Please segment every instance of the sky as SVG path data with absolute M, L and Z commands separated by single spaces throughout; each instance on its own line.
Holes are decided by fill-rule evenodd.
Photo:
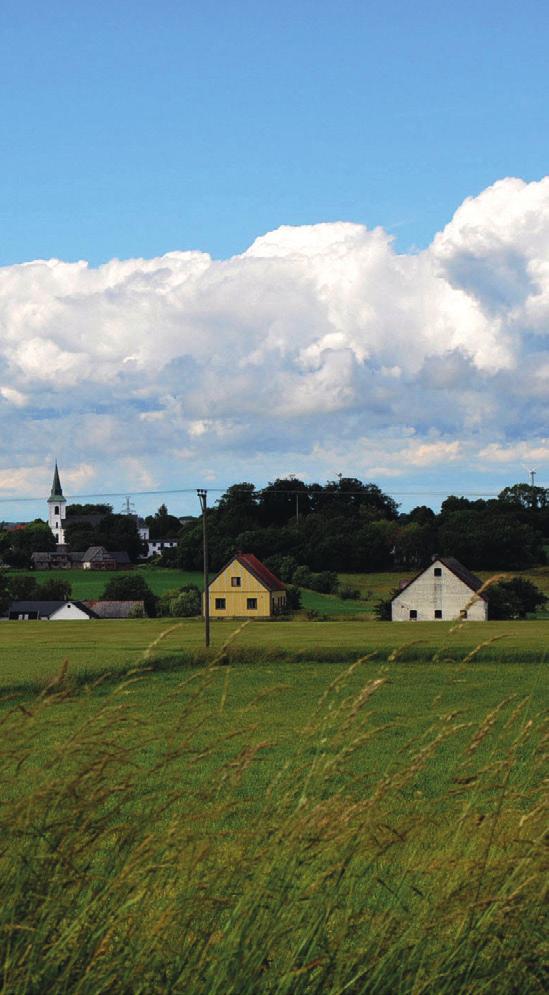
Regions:
M 288 472 L 321 482 L 341 473 L 375 481 L 406 507 L 426 503 L 436 506 L 445 493 L 493 493 L 538 469 L 537 482 L 549 484 L 549 174 L 548 7 L 546 2 L 363 2 L 326 0 L 202 2 L 4 2 L 0 37 L 0 519 L 24 519 L 43 513 L 43 503 L 15 499 L 46 497 L 56 456 L 68 494 L 225 487 L 238 479 L 264 483 Z M 166 497 L 173 513 L 197 513 L 193 495 Z M 141 496 L 135 502 L 145 514 L 158 506 L 161 496 Z

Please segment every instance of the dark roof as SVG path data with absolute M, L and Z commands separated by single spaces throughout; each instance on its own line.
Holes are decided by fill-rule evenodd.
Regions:
M 55 466 L 54 475 L 53 479 L 51 492 L 50 496 L 49 501 L 53 501 L 59 499 L 63 499 L 63 494 L 60 482 L 58 467 L 56 461 Z
M 483 581 L 475 575 L 464 566 L 454 557 L 438 557 L 438 560 L 443 564 L 469 587 L 476 592 L 483 586 Z
M 69 601 L 56 600 L 58 601 L 43 601 L 37 600 L 19 601 L 15 601 L 10 604 L 9 613 L 19 613 L 23 614 L 32 612 L 36 612 L 43 617 L 49 617 L 62 607 L 69 604 L 79 608 L 91 617 L 94 617 L 94 612 L 83 602 L 70 599 Z
M 221 572 L 231 565 L 235 560 L 250 571 L 255 578 L 269 591 L 285 591 L 285 586 L 279 578 L 274 575 L 254 554 L 238 552 L 225 566 Z
M 470 571 L 454 557 L 447 557 L 435 556 L 430 564 L 418 572 L 414 577 L 404 584 L 394 597 L 393 600 L 405 589 L 412 584 L 429 569 L 437 563 L 441 563 L 473 591 L 477 593 L 483 585 L 483 581 Z M 483 600 L 487 600 L 484 594 L 479 595 Z
M 110 552 L 101 546 L 91 546 L 82 555 L 82 560 L 87 561 L 98 561 L 113 560 L 119 563 L 131 563 L 128 553 L 125 551 L 116 551 Z
M 88 600 L 83 603 L 88 606 L 97 618 L 128 618 L 135 609 L 139 609 L 144 610 L 144 604 L 143 600 Z

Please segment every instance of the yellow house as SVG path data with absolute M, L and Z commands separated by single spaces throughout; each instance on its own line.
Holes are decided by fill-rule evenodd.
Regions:
M 241 617 L 245 618 L 262 617 L 271 617 L 283 611 L 286 605 L 286 591 L 283 583 L 259 560 L 253 554 L 238 552 L 225 566 L 212 581 L 209 587 L 209 604 L 211 618 Z

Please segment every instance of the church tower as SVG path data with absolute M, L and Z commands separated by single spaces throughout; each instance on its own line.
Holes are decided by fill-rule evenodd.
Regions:
M 64 522 L 66 515 L 66 500 L 63 494 L 60 482 L 58 467 L 56 461 L 51 493 L 48 502 L 48 523 L 52 531 L 58 545 L 63 545 L 65 541 L 64 528 Z

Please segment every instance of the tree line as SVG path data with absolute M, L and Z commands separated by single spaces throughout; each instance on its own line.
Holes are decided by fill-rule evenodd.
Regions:
M 436 554 L 456 557 L 471 569 L 518 569 L 546 562 L 544 547 L 549 541 L 549 489 L 519 483 L 503 490 L 496 498 L 472 500 L 451 495 L 442 504 L 439 514 L 423 505 L 401 514 L 395 501 L 375 484 L 344 477 L 324 485 L 308 484 L 294 477 L 276 480 L 260 491 L 248 482 L 232 485 L 207 513 L 211 569 L 220 569 L 236 550 L 252 551 L 274 570 L 289 574 L 289 564 L 308 567 L 310 571 L 371 572 L 395 568 L 420 569 Z M 199 520 L 178 532 L 178 549 L 165 552 L 160 562 L 194 571 L 202 566 L 202 524 Z

